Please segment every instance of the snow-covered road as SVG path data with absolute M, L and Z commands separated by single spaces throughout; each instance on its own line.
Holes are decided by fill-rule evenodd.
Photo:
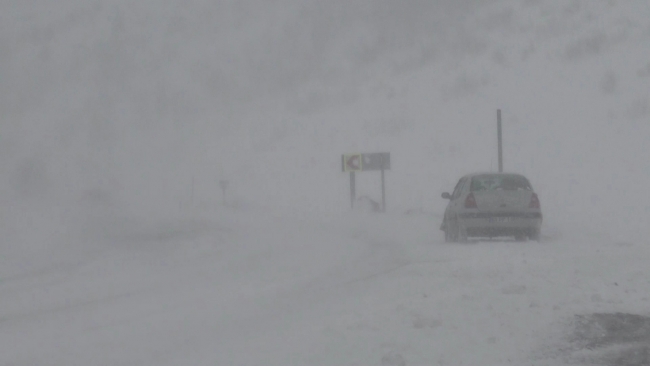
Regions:
M 0 279 L 0 365 L 433 365 L 559 365 L 574 356 L 562 349 L 575 314 L 622 312 L 647 315 L 650 305 L 650 247 L 647 242 L 612 242 L 606 238 L 572 239 L 552 237 L 543 242 L 474 242 L 467 244 L 445 244 L 438 229 L 439 218 L 426 216 L 344 214 L 337 216 L 268 213 L 260 211 L 204 215 L 201 219 L 166 222 L 113 223 L 86 240 L 99 250 Z M 91 244 L 79 241 L 79 247 Z

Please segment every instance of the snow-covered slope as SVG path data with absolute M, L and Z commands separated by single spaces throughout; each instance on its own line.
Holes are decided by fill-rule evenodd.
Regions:
M 0 285 L 0 338 L 2 363 L 10 365 L 36 364 L 71 365 L 105 364 L 152 365 L 447 365 L 559 364 L 597 351 L 571 350 L 568 328 L 574 314 L 601 312 L 647 313 L 649 303 L 647 261 L 650 256 L 647 243 L 616 243 L 605 240 L 558 240 L 541 243 L 490 242 L 461 245 L 444 245 L 429 217 L 338 215 L 286 215 L 271 219 L 273 212 L 211 214 L 210 219 L 179 220 L 161 225 L 118 225 L 104 230 L 105 249 L 75 260 L 5 278 Z
M 644 228 L 650 203 L 643 192 L 650 182 L 644 145 L 650 135 L 648 63 L 650 56 L 647 2 L 562 1 L 516 2 L 497 2 L 465 17 L 454 34 L 435 45 L 433 55 L 416 55 L 402 63 L 389 58 L 376 61 L 364 71 L 372 75 L 363 86 L 337 89 L 308 88 L 297 98 L 312 110 L 295 115 L 290 105 L 267 117 L 268 125 L 253 124 L 240 135 L 250 138 L 255 162 L 245 168 L 229 165 L 242 195 L 255 195 L 260 202 L 276 198 L 288 207 L 300 203 L 337 209 L 346 204 L 347 177 L 339 172 L 338 152 L 390 151 L 394 162 L 388 180 L 388 200 L 394 209 L 420 205 L 441 213 L 444 202 L 438 198 L 441 191 L 451 189 L 457 178 L 468 171 L 496 169 L 496 108 L 503 109 L 506 169 L 527 174 L 539 191 L 550 223 L 576 228 L 575 232 L 597 230 L 600 235 L 648 235 Z M 371 174 L 361 177 L 360 189 L 378 197 L 377 177 Z M 330 108 L 326 102 L 342 96 L 349 102 Z M 426 48 L 424 43 L 412 48 L 420 51 Z
M 494 120 L 497 107 L 504 111 L 506 168 L 530 174 L 552 213 L 574 216 L 585 208 L 616 212 L 606 222 L 631 211 L 626 223 L 647 212 L 648 201 L 635 191 L 648 185 L 643 147 L 648 132 L 648 4 L 644 1 L 456 1 L 395 3 L 391 1 L 318 2 L 312 1 L 178 2 L 169 0 L 161 3 L 112 1 L 93 4 L 82 2 L 3 2 L 2 110 L 5 196 L 101 198 L 132 206 L 174 210 L 191 199 L 193 177 L 197 201 L 218 198 L 217 180 L 227 178 L 233 182 L 233 193 L 259 203 L 340 208 L 346 203 L 344 176 L 338 173 L 339 155 L 346 152 L 388 150 L 395 160 L 388 194 L 393 208 L 421 204 L 440 210 L 439 191 L 450 187 L 461 172 L 496 167 Z
M 647 269 L 650 208 L 647 142 L 650 134 L 650 5 L 646 0 L 606 1 L 585 0 L 307 1 L 61 1 L 23 0 L 0 2 L 0 234 L 0 364 L 385 365 L 561 364 L 596 356 L 598 350 L 574 349 L 567 338 L 573 315 L 597 312 L 647 313 L 650 296 Z M 463 173 L 496 168 L 496 108 L 503 110 L 506 169 L 528 175 L 539 193 L 545 215 L 543 244 L 500 242 L 445 246 L 438 228 L 445 201 L 439 198 Z M 339 170 L 341 153 L 391 151 L 392 169 L 387 174 L 388 214 L 380 216 L 348 213 L 348 177 Z M 366 173 L 357 176 L 359 193 L 379 198 L 378 174 Z M 221 206 L 220 179 L 229 179 L 228 206 Z M 401 215 L 418 207 L 428 215 Z

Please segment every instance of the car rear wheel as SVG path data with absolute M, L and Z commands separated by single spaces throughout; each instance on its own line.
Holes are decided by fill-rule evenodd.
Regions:
M 540 241 L 540 231 L 536 229 L 532 231 L 529 236 L 529 239 L 533 241 Z
M 454 241 L 452 235 L 451 230 L 452 229 L 447 226 L 444 231 L 445 235 L 445 242 L 449 243 Z
M 457 228 L 456 221 L 451 221 L 451 220 L 447 222 L 445 229 L 445 241 L 448 243 L 454 243 L 458 241 Z
M 458 219 L 457 220 L 456 218 L 454 227 L 455 239 L 456 242 L 464 243 L 468 241 L 467 231 L 466 230 L 462 224 L 460 223 Z

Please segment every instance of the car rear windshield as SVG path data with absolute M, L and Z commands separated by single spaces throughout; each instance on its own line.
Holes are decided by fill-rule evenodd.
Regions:
M 472 178 L 471 187 L 471 191 L 507 190 L 533 190 L 529 182 L 525 177 L 518 175 L 481 175 Z

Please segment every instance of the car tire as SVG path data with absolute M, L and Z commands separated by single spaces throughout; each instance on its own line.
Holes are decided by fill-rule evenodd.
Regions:
M 456 227 L 451 221 L 447 221 L 447 222 L 445 226 L 445 241 L 448 243 L 453 243 L 457 242 Z
M 452 234 L 450 229 L 448 227 L 444 229 L 445 237 L 445 241 L 446 243 L 450 243 L 453 242 Z
M 458 219 L 456 219 L 455 222 L 455 241 L 460 243 L 464 243 L 468 242 L 468 239 L 467 232 L 464 227 L 460 223 Z
M 540 231 L 536 229 L 530 233 L 529 238 L 530 240 L 539 242 L 540 240 Z
M 522 234 L 518 234 L 514 236 L 514 240 L 518 242 L 522 242 L 526 241 L 527 237 L 526 235 Z

